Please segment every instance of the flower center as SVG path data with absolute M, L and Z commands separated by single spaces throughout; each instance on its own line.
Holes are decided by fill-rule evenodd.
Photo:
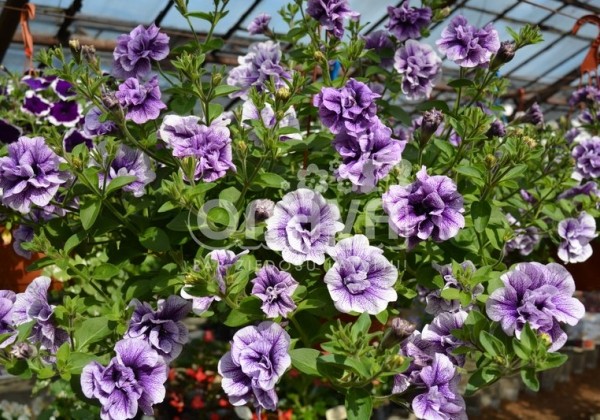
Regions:
M 259 366 L 263 369 L 267 371 L 271 371 L 272 367 L 272 364 L 269 358 L 265 355 L 261 355 L 260 359 L 258 362 Z
M 369 269 L 369 263 L 356 256 L 352 256 L 340 263 L 341 267 L 341 272 L 343 279 L 343 283 L 351 294 L 359 294 L 365 291 L 371 284 L 367 277 Z

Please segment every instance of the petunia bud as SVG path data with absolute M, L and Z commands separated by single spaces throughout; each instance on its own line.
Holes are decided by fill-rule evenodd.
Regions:
M 493 122 L 492 122 L 490 127 L 487 133 L 486 134 L 488 138 L 498 137 L 503 138 L 506 134 L 506 130 L 504 125 L 501 121 L 497 120 Z
M 412 334 L 415 330 L 416 326 L 412 323 L 404 319 L 400 318 L 394 318 L 391 323 L 391 327 L 395 335 L 400 339 L 407 337 Z
M 254 209 L 254 217 L 257 222 L 263 221 L 267 219 L 272 216 L 274 209 L 275 204 L 272 200 L 268 199 L 260 199 L 255 201 L 253 205 Z
M 106 93 L 102 94 L 102 101 L 105 106 L 109 109 L 111 109 L 115 107 L 120 103 L 112 91 L 111 93 Z
M 212 75 L 212 82 L 213 86 L 217 86 L 222 80 L 223 76 L 222 74 L 217 72 Z
M 326 59 L 325 58 L 324 54 L 320 51 L 315 51 L 313 55 L 314 60 L 317 62 L 322 62 Z
M 442 123 L 444 119 L 443 113 L 438 110 L 434 108 L 424 112 L 422 117 L 421 130 L 421 141 L 424 142 L 428 140 L 436 131 Z
M 489 154 L 485 156 L 485 162 L 486 168 L 491 169 L 497 164 L 497 159 L 494 155 L 490 154 Z
M 78 56 L 79 52 L 81 51 L 81 47 L 78 39 L 71 39 L 73 40 L 69 40 L 68 44 L 73 56 Z
M 514 58 L 515 54 L 515 43 L 512 41 L 502 41 L 499 49 L 494 60 L 498 64 L 504 64 L 510 62 Z
M 10 352 L 12 355 L 18 359 L 28 359 L 35 355 L 35 348 L 27 343 L 16 343 L 12 348 Z
M 535 139 L 529 136 L 524 136 L 523 138 L 523 142 L 531 149 L 535 148 L 537 145 L 537 143 Z
M 86 61 L 90 64 L 94 65 L 97 64 L 97 59 L 95 46 L 91 45 L 83 45 L 81 48 L 82 55 Z
M 286 86 L 279 88 L 276 92 L 276 99 L 280 101 L 286 101 L 290 98 L 291 94 L 290 89 Z

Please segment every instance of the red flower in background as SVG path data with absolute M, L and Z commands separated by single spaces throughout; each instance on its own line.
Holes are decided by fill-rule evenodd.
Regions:
M 177 410 L 180 414 L 183 410 L 185 406 L 182 396 L 174 392 L 170 392 L 170 397 L 169 404 Z
M 195 395 L 192 400 L 191 403 L 191 407 L 194 409 L 201 409 L 205 407 L 205 404 L 201 396 L 202 395 Z

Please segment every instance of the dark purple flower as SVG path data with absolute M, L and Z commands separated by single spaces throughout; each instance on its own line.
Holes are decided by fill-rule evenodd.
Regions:
M 429 98 L 436 81 L 440 77 L 441 63 L 441 59 L 435 52 L 432 47 L 427 44 L 412 40 L 407 40 L 404 45 L 396 51 L 394 58 L 394 68 L 403 76 L 402 81 L 402 91 L 406 94 L 409 99 L 416 99 Z
M 412 359 L 408 369 L 404 372 L 395 376 L 392 393 L 402 393 L 411 385 L 424 386 L 421 378 L 419 374 L 423 368 L 432 364 L 435 354 L 444 354 L 445 352 L 439 343 L 425 340 L 419 331 L 416 331 L 401 343 L 401 355 Z
M 172 295 L 165 299 L 159 300 L 155 311 L 149 303 L 133 299 L 129 306 L 135 308 L 126 333 L 125 338 L 141 339 L 147 341 L 158 354 L 164 358 L 167 363 L 178 357 L 182 350 L 183 346 L 188 340 L 188 330 L 182 321 L 192 309 L 192 304 L 181 297 Z
M 173 156 L 180 158 L 192 157 L 196 158 L 195 180 L 201 180 L 208 182 L 224 177 L 229 170 L 235 171 L 235 166 L 232 161 L 231 135 L 227 127 L 216 125 L 206 126 L 199 123 L 199 118 L 194 116 L 181 117 L 176 115 L 167 115 L 163 120 L 159 130 L 159 137 L 173 150 Z
M 500 276 L 504 286 L 493 291 L 486 303 L 487 316 L 494 321 L 500 322 L 503 331 L 510 336 L 515 335 L 519 338 L 525 323 L 529 323 L 530 327 L 534 330 L 548 335 L 552 343 L 549 351 L 556 351 L 562 347 L 567 340 L 567 336 L 562 330 L 559 323 L 563 322 L 573 326 L 583 317 L 585 310 L 583 304 L 572 296 L 575 290 L 575 284 L 571 275 L 563 266 L 555 263 L 544 265 L 533 262 L 519 264 L 512 270 Z
M 383 255 L 383 250 L 370 245 L 367 237 L 363 235 L 357 235 L 342 240 L 328 251 L 335 262 L 325 275 L 324 279 L 335 306 L 340 312 L 349 313 L 361 313 L 365 312 L 375 315 L 385 310 L 389 302 L 394 302 L 398 298 L 394 286 L 398 277 L 397 269 Z
M 247 29 L 251 35 L 255 35 L 262 34 L 268 31 L 268 26 L 271 20 L 271 16 L 266 13 L 261 13 L 254 18 L 250 24 Z
M 300 265 L 306 261 L 312 261 L 317 264 L 323 264 L 327 248 L 333 244 L 336 233 L 344 229 L 344 225 L 339 221 L 340 213 L 337 205 L 328 203 L 320 193 L 303 188 L 286 194 L 281 201 L 276 203 L 273 215 L 266 221 L 267 229 L 265 235 L 267 246 L 273 251 L 282 251 L 282 256 L 285 261 L 295 265 Z
M 24 243 L 29 242 L 34 238 L 34 231 L 32 227 L 27 225 L 20 225 L 12 231 L 13 241 L 13 249 L 16 254 L 26 259 L 31 259 L 32 253 L 33 252 L 23 249 L 21 245 Z
M 50 123 L 57 126 L 72 127 L 76 126 L 82 117 L 82 112 L 81 105 L 75 101 L 65 101 L 61 100 L 52 104 L 47 118 Z
M 275 386 L 285 371 L 291 364 L 291 359 L 288 353 L 290 342 L 290 336 L 282 327 L 275 323 L 266 321 L 261 323 L 257 326 L 249 326 L 240 330 L 234 335 L 230 351 L 221 358 L 218 365 L 218 372 L 223 377 L 222 382 L 223 389 L 227 394 L 232 405 L 238 406 L 250 403 L 268 410 L 275 410 L 278 402 Z
M 427 7 L 422 8 L 410 7 L 410 0 L 406 0 L 398 7 L 388 6 L 387 10 L 389 17 L 389 21 L 386 27 L 400 42 L 410 39 L 416 39 L 421 37 L 421 30 L 425 28 L 430 24 L 432 17 L 432 12 L 431 8 Z
M 167 107 L 161 100 L 161 92 L 158 83 L 158 77 L 154 76 L 144 84 L 140 84 L 139 80 L 135 78 L 129 78 L 119 86 L 118 90 L 115 94 L 121 105 L 126 108 L 126 119 L 131 120 L 138 124 L 142 124 L 148 121 L 158 119 L 161 110 Z
M 558 199 L 567 199 L 575 197 L 580 195 L 593 196 L 600 197 L 600 192 L 597 183 L 594 181 L 589 181 L 586 183 L 569 189 L 565 191 L 558 196 Z
M 240 97 L 247 100 L 247 93 L 251 87 L 255 87 L 258 92 L 262 92 L 267 90 L 266 82 L 272 79 L 276 89 L 287 86 L 285 80 L 291 79 L 291 75 L 280 63 L 282 54 L 280 44 L 270 41 L 252 44 L 248 49 L 248 53 L 244 56 L 238 58 L 239 65 L 231 70 L 227 79 L 227 84 L 240 87 L 240 90 L 231 94 L 230 97 Z
M 82 391 L 87 398 L 98 399 L 102 406 L 101 415 L 102 420 L 120 420 L 134 418 L 140 408 L 145 415 L 150 415 L 154 413 L 152 406 L 163 401 L 166 393 L 164 384 L 168 375 L 168 366 L 160 355 L 145 340 L 131 339 L 125 339 L 116 343 L 115 348 L 116 355 L 106 367 L 95 361 L 90 363 L 84 367 L 81 376 L 81 385 Z
M 364 37 L 365 45 L 365 49 L 372 50 L 381 58 L 380 65 L 385 68 L 391 68 L 394 62 L 392 57 L 394 45 L 386 31 L 382 30 L 377 30 Z
M 348 3 L 348 0 L 309 0 L 308 5 L 306 10 L 307 14 L 316 20 L 331 34 L 337 38 L 341 39 L 344 33 L 344 23 L 345 19 L 357 20 L 360 14 L 351 10 Z
M 456 368 L 452 363 L 448 357 L 442 354 L 435 354 L 432 365 L 423 368 L 420 372 L 421 379 L 427 388 L 427 392 L 416 396 L 412 402 L 412 408 L 416 416 L 423 419 L 448 420 L 467 420 L 465 403 L 458 389 L 459 376 L 457 375 Z
M 53 81 L 52 86 L 53 89 L 60 99 L 65 100 L 73 99 L 71 98 L 76 95 L 76 93 L 71 83 L 65 80 L 59 79 L 58 78 Z
M 596 223 L 594 218 L 585 212 L 583 212 L 576 218 L 569 218 L 560 222 L 558 226 L 558 234 L 564 241 L 558 246 L 558 255 L 560 259 L 566 263 L 573 263 L 584 262 L 592 255 L 593 251 L 590 242 L 599 235 L 596 234 Z
M 521 119 L 521 121 L 526 123 L 530 123 L 534 125 L 544 125 L 544 116 L 542 111 L 540 107 L 536 102 L 529 108 L 525 114 Z
M 347 179 L 351 181 L 354 189 L 360 192 L 368 192 L 374 189 L 379 181 L 389 174 L 392 168 L 401 161 L 404 148 L 406 143 L 392 138 L 392 130 L 384 125 L 375 117 L 371 126 L 364 131 L 358 132 L 341 131 L 334 139 L 333 145 L 343 160 L 335 174 L 341 179 Z
M 274 266 L 268 265 L 260 269 L 256 278 L 252 280 L 253 286 L 251 293 L 259 298 L 264 304 L 260 307 L 269 318 L 284 317 L 289 313 L 295 310 L 297 306 L 293 301 L 292 296 L 298 284 L 288 272 L 281 271 Z
M 16 299 L 12 311 L 12 316 L 13 322 L 16 327 L 31 321 L 35 321 L 29 340 L 35 343 L 39 343 L 41 348 L 48 350 L 52 353 L 56 352 L 62 344 L 69 341 L 68 332 L 56 327 L 54 319 L 54 306 L 49 305 L 47 294 L 52 280 L 48 277 L 37 277 L 28 286 L 24 293 L 20 293 L 16 295 Z
M 414 247 L 417 243 L 430 237 L 437 241 L 444 241 L 456 236 L 459 230 L 465 226 L 463 198 L 458 192 L 456 186 L 452 180 L 445 176 L 429 176 L 424 165 L 417 175 L 417 181 L 407 186 L 392 185 L 387 193 L 382 194 L 383 208 L 390 218 L 391 227 L 399 235 L 408 239 L 409 248 Z
M 0 342 L 0 349 L 4 348 L 13 343 L 16 339 L 17 332 L 14 327 L 13 316 L 13 309 L 16 298 L 16 294 L 9 290 L 0 290 L 0 335 L 7 334 L 12 334 Z
M 506 217 L 514 232 L 514 237 L 506 242 L 506 249 L 509 251 L 519 251 L 520 254 L 524 256 L 531 254 L 541 239 L 538 228 L 534 226 L 530 226 L 526 228 L 521 228 L 519 223 L 511 214 L 507 214 Z
M 440 51 L 457 64 L 462 67 L 468 68 L 488 65 L 492 55 L 496 53 L 500 47 L 500 43 L 498 33 L 493 27 L 491 23 L 480 29 L 469 24 L 464 16 L 458 15 L 452 19 L 449 25 L 442 31 L 441 38 L 436 43 Z
M 60 185 L 64 184 L 68 178 L 68 174 L 59 170 L 60 158 L 46 145 L 45 140 L 41 137 L 30 138 L 23 136 L 16 142 L 8 145 L 8 156 L 0 158 L 0 188 L 2 192 L 1 200 L 4 205 L 24 214 L 29 213 L 32 205 L 45 206 L 51 201 L 56 194 Z
M 106 188 L 116 177 L 127 176 L 135 176 L 136 180 L 124 186 L 123 190 L 131 193 L 136 197 L 142 197 L 145 193 L 145 186 L 153 182 L 156 177 L 156 173 L 152 170 L 150 158 L 140 150 L 131 148 L 123 144 L 119 144 L 118 148 L 114 156 L 110 162 L 108 173 L 101 171 L 98 175 L 100 188 L 104 188 L 106 181 Z M 106 168 L 111 157 L 107 150 L 107 144 L 105 140 L 96 147 L 96 154 L 103 158 L 102 164 L 92 159 L 91 164 L 102 168 Z
M 88 112 L 85 116 L 84 121 L 84 130 L 87 135 L 90 136 L 106 135 L 112 132 L 116 129 L 116 124 L 112 121 L 107 119 L 103 122 L 99 120 L 103 113 L 98 107 L 94 106 Z
M 574 107 L 580 104 L 585 104 L 586 106 L 590 106 L 595 104 L 600 101 L 600 90 L 594 86 L 590 85 L 586 85 L 578 89 L 572 93 L 569 99 L 568 103 L 570 107 Z
M 494 59 L 495 64 L 504 64 L 510 62 L 514 58 L 516 50 L 516 43 L 513 41 L 502 41 L 499 48 L 495 58 Z
M 20 80 L 27 85 L 34 91 L 39 91 L 47 89 L 52 83 L 56 78 L 55 76 L 46 77 L 38 77 L 26 75 Z
M 420 120 L 420 124 L 422 140 L 422 142 L 424 137 L 427 140 L 433 135 L 437 133 L 444 120 L 444 114 L 440 111 L 434 108 L 424 112 Z
M 21 109 L 23 112 L 31 114 L 35 116 L 40 117 L 46 116 L 50 113 L 51 104 L 46 100 L 31 90 L 30 90 L 25 93 L 25 95 Z
M 322 123 L 331 130 L 332 133 L 337 134 L 343 131 L 356 132 L 360 132 L 369 128 L 376 115 L 377 107 L 374 100 L 381 96 L 376 94 L 365 84 L 354 79 L 350 79 L 345 86 L 339 89 L 324 87 L 319 94 L 314 97 L 313 104 L 319 108 L 319 115 Z
M 487 133 L 488 138 L 497 137 L 503 138 L 506 134 L 506 129 L 504 124 L 499 120 L 496 120 L 491 123 L 490 128 Z
M 128 34 L 122 34 L 117 39 L 117 45 L 113 53 L 113 73 L 122 79 L 143 77 L 149 74 L 151 70 L 151 60 L 159 61 L 167 57 L 169 53 L 169 37 L 165 34 L 160 32 L 159 28 L 153 24 L 146 28 L 142 25 L 137 26 Z
M 576 144 L 572 151 L 572 155 L 575 160 L 575 168 L 572 177 L 575 179 L 580 181 L 584 179 L 595 178 L 600 177 L 600 137 L 595 136 L 584 140 L 583 140 Z
M 69 153 L 79 144 L 85 144 L 88 149 L 91 149 L 93 146 L 93 142 L 91 137 L 89 137 L 83 132 L 75 128 L 71 128 L 70 130 L 66 132 L 63 138 L 63 146 L 65 151 Z
M 13 125 L 4 119 L 0 119 L 0 143 L 5 144 L 15 143 L 22 134 L 22 130 L 18 127 Z

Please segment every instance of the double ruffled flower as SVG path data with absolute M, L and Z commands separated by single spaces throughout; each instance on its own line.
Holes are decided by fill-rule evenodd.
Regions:
M 351 10 L 348 3 L 348 0 L 309 0 L 306 11 L 309 16 L 316 20 L 331 34 L 337 38 L 342 39 L 344 32 L 345 19 L 357 19 L 360 15 L 359 13 Z
M 142 25 L 137 26 L 128 34 L 122 34 L 117 39 L 117 44 L 113 53 L 113 73 L 118 77 L 123 79 L 144 77 L 150 73 L 151 69 L 152 60 L 159 61 L 167 57 L 169 53 L 169 37 L 165 34 L 160 32 L 159 28 L 153 24 L 146 28 Z
M 432 17 L 432 10 L 428 7 L 418 8 L 414 7 L 410 7 L 410 0 L 406 0 L 398 7 L 388 6 L 387 10 L 389 17 L 389 21 L 386 27 L 400 42 L 410 39 L 417 39 L 421 37 L 421 30 L 425 28 L 430 24 Z
M 599 235 L 596 234 L 596 223 L 594 218 L 585 212 L 583 212 L 576 218 L 571 218 L 561 221 L 558 226 L 558 234 L 563 240 L 558 248 L 558 255 L 560 259 L 566 263 L 577 263 L 586 261 L 592 255 L 593 251 L 590 242 Z

